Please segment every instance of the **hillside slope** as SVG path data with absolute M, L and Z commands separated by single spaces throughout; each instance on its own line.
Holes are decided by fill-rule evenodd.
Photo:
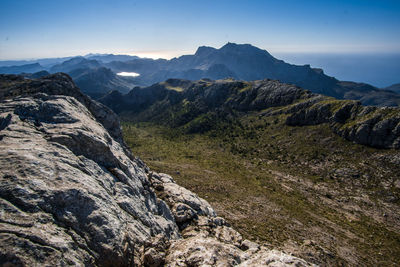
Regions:
M 315 94 L 294 86 L 270 80 L 247 82 L 231 80 L 202 80 L 195 82 L 185 80 L 172 79 L 146 88 L 135 88 L 126 96 L 115 92 L 101 100 L 117 111 L 122 118 L 125 138 L 133 151 L 155 170 L 175 173 L 176 180 L 208 200 L 217 210 L 245 236 L 253 240 L 261 240 L 317 264 L 331 266 L 354 266 L 399 265 L 400 241 L 400 191 L 399 108 L 364 107 L 357 101 L 335 99 Z

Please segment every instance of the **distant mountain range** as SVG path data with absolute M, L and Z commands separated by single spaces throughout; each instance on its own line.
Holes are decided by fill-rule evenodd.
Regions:
M 17 66 L 6 66 L 0 67 L 0 73 L 3 74 L 13 74 L 28 73 L 32 73 L 40 71 L 46 69 L 38 63 L 30 63 L 32 64 L 28 64 Z
M 70 59 L 75 58 L 71 56 L 71 57 L 49 58 L 38 59 L 26 60 L 10 60 L 0 61 L 0 67 L 15 66 L 19 66 L 29 64 L 38 63 L 44 67 L 49 68 L 57 64 L 59 64 Z M 124 61 L 131 60 L 139 57 L 136 56 L 124 55 L 102 54 L 88 54 L 82 57 L 86 58 L 98 60 L 105 63 L 107 62 L 116 61 Z
M 310 65 L 292 65 L 274 57 L 266 51 L 248 44 L 240 44 L 228 43 L 219 49 L 203 46 L 199 47 L 194 55 L 186 55 L 168 60 L 160 59 L 156 60 L 131 56 L 106 54 L 96 55 L 90 54 L 84 57 L 69 58 L 64 61 L 45 67 L 37 63 L 19 66 L 5 67 L 0 67 L 0 73 L 9 73 L 36 72 L 40 70 L 47 70 L 52 73 L 59 72 L 65 72 L 71 75 L 84 92 L 97 97 L 106 91 L 115 89 L 124 92 L 127 86 L 131 88 L 136 85 L 145 86 L 164 81 L 170 78 L 178 78 L 190 80 L 198 80 L 204 78 L 208 78 L 213 80 L 222 79 L 230 77 L 239 80 L 250 81 L 254 80 L 271 79 L 278 80 L 285 83 L 293 84 L 316 93 L 322 94 L 340 99 L 360 100 L 364 105 L 391 106 L 400 106 L 400 90 L 387 88 L 383 90 L 364 83 L 346 82 L 340 81 L 325 74 L 322 69 L 311 68 Z M 134 72 L 140 74 L 140 76 L 126 80 L 115 75 L 110 75 L 110 70 L 115 73 L 122 72 Z M 108 75 L 103 75 L 101 80 L 106 86 L 100 86 L 99 80 L 93 79 L 97 75 L 87 75 L 90 69 L 94 72 L 101 67 L 109 70 L 102 69 L 98 72 Z M 80 75 L 79 71 L 86 75 Z M 81 80 L 77 80 L 78 75 Z
M 62 62 L 57 61 L 56 64 L 49 65 L 45 67 L 38 63 L 34 63 L 21 65 L 9 66 L 0 67 L 0 73 L 7 74 L 20 74 L 25 77 L 30 78 L 39 78 L 50 74 L 51 73 L 63 72 L 70 75 L 83 92 L 95 99 L 103 96 L 113 90 L 117 90 L 125 94 L 137 84 L 131 79 L 133 78 L 119 76 L 110 69 L 103 66 L 105 61 L 116 59 L 122 60 L 138 58 L 133 56 L 117 55 L 110 55 L 89 55 L 85 57 L 78 57 L 68 58 Z M 104 58 L 104 61 L 98 61 L 99 58 Z

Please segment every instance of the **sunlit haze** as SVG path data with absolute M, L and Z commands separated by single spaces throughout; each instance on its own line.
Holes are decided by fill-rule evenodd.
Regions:
M 195 47 L 192 51 L 173 51 L 175 50 L 168 51 L 164 50 L 156 51 L 143 51 L 135 52 L 119 53 L 114 53 L 117 54 L 124 54 L 141 57 L 143 58 L 162 59 L 172 59 L 172 58 L 181 56 L 187 54 L 192 54 L 196 51 Z

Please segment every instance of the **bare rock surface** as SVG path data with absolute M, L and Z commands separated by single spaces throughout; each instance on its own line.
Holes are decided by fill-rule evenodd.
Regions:
M 0 75 L 0 253 L 0 265 L 9 266 L 223 266 L 280 266 L 284 265 L 309 266 L 305 261 L 242 239 L 241 235 L 229 226 L 223 218 L 217 217 L 213 209 L 207 202 L 188 190 L 176 184 L 170 176 L 151 172 L 140 159 L 133 157 L 124 143 L 117 116 L 107 108 L 80 93 L 69 77 L 61 73 L 35 80 L 24 79 L 17 76 Z
M 277 251 L 266 248 L 248 240 L 243 240 L 242 236 L 235 230 L 221 217 L 217 217 L 215 212 L 209 204 L 192 192 L 176 184 L 171 176 L 164 174 L 151 173 L 150 177 L 150 181 L 156 190 L 157 195 L 168 203 L 170 207 L 181 232 L 183 239 L 180 239 L 172 241 L 165 258 L 165 265 L 170 266 L 234 266 L 238 265 L 243 266 L 311 266 L 307 262 L 293 256 Z
M 7 125 L 1 132 L 1 184 L 0 193 L 2 205 L 1 231 L 2 235 L 2 258 L 6 261 L 14 262 L 29 266 L 37 264 L 68 264 L 73 263 L 84 265 L 118 265 L 141 264 L 134 256 L 140 254 L 140 244 L 153 235 L 161 233 L 170 238 L 178 238 L 179 234 L 174 220 L 159 212 L 159 204 L 155 195 L 149 185 L 144 168 L 126 154 L 122 143 L 117 142 L 100 122 L 96 121 L 95 117 L 114 118 L 113 114 L 108 110 L 97 112 L 101 109 L 90 112 L 88 108 L 74 97 L 62 95 L 50 95 L 43 93 L 36 93 L 29 96 L 19 96 L 3 101 L 0 108 L 1 118 L 7 118 Z M 110 123 L 105 119 L 104 124 Z

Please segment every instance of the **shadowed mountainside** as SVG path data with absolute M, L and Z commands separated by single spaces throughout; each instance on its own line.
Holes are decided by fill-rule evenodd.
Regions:
M 120 92 L 125 93 L 129 92 L 132 88 L 133 84 L 130 78 L 122 77 L 117 75 L 109 69 L 104 67 L 100 67 L 98 68 L 74 69 L 68 73 L 77 85 L 84 93 L 88 95 L 94 99 L 96 99 L 105 95 L 109 92 L 115 90 Z
M 112 59 L 126 59 L 126 56 L 102 55 L 97 56 L 89 56 L 89 59 L 82 57 L 76 57 L 54 66 L 49 70 L 52 72 L 64 72 L 70 75 L 74 81 L 84 93 L 96 99 L 101 97 L 113 90 L 117 90 L 123 93 L 128 92 L 135 84 L 131 77 L 122 77 L 117 75 L 108 68 L 104 67 L 102 62 L 96 59 L 100 59 L 105 58 L 106 62 Z M 129 58 L 137 58 L 135 57 L 128 57 Z
M 0 67 L 0 73 L 5 74 L 11 74 L 30 73 L 34 73 L 40 71 L 44 69 L 39 63 L 33 63 L 31 64 L 27 64 L 19 66 L 6 66 Z

